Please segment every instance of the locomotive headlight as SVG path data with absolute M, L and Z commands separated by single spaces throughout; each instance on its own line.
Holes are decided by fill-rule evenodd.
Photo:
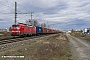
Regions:
M 17 30 L 17 32 L 20 32 L 20 30 Z
M 17 32 L 20 32 L 20 28 L 17 28 Z
M 19 30 L 21 28 L 16 28 Z

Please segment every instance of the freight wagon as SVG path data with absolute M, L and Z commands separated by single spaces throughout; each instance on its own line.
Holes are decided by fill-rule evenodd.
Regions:
M 42 34 L 42 27 L 36 26 L 36 33 L 37 35 Z
M 47 33 L 50 34 L 52 33 L 52 29 L 47 29 Z
M 42 34 L 46 34 L 47 32 L 47 28 L 42 28 Z

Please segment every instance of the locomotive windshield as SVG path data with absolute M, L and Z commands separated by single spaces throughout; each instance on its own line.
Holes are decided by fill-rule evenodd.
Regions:
M 19 25 L 12 25 L 12 28 L 19 28 Z

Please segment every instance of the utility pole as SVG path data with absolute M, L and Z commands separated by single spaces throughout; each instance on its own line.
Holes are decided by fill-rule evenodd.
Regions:
M 49 25 L 47 20 L 47 27 L 49 30 Z
M 17 14 L 17 2 L 15 2 L 15 25 L 17 21 L 16 22 Z
M 35 12 L 31 12 L 31 21 L 32 19 L 33 14 L 32 16 L 32 14 Z
M 27 13 L 17 13 L 17 2 L 15 2 L 15 14 L 14 12 L 15 16 L 15 21 L 14 22 L 16 25 L 17 21 L 17 14 L 31 14 L 31 21 L 32 19 L 33 14 L 32 16 L 32 14 L 35 12 Z

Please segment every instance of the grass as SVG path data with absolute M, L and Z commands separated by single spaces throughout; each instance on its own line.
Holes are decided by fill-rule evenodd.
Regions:
M 76 37 L 87 41 L 88 42 L 90 42 L 90 35 L 85 35 L 81 33 L 77 33 L 73 32 L 72 34 L 71 32 L 71 35 Z
M 25 58 L 0 58 L 0 60 L 6 60 L 4 59 L 9 60 L 72 60 L 70 59 L 72 55 L 71 56 L 70 48 L 68 42 L 68 41 L 65 35 L 64 36 L 62 35 L 64 34 L 59 34 L 59 35 L 47 38 L 39 40 L 38 40 L 35 42 L 28 44 L 24 44 L 26 45 L 16 47 L 5 51 L 0 52 L 0 56 L 25 56 Z M 61 40 L 60 37 L 61 36 L 62 36 L 64 37 L 61 37 Z
M 0 32 L 0 37 L 10 36 L 10 34 L 6 32 Z
M 4 35 L 0 33 L 0 37 Z

